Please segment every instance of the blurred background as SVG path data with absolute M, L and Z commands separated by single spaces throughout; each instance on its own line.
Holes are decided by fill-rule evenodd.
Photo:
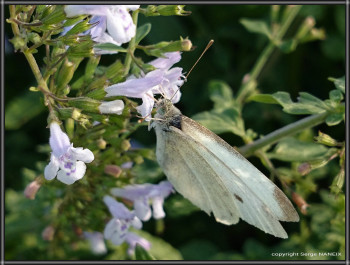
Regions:
M 344 220 L 335 220 L 337 215 L 344 212 L 343 202 L 329 193 L 329 188 L 336 173 L 336 161 L 325 169 L 318 170 L 313 180 L 318 188 L 307 197 L 310 209 L 307 215 L 301 215 L 301 223 L 282 223 L 290 238 L 285 240 L 268 235 L 241 220 L 237 225 L 227 226 L 215 222 L 214 218 L 197 209 L 184 200 L 178 200 L 180 195 L 176 194 L 166 200 L 165 209 L 167 215 L 163 223 L 159 224 L 152 220 L 144 224 L 143 230 L 156 235 L 160 225 L 164 227 L 162 234 L 158 236 L 171 245 L 183 259 L 192 260 L 218 259 L 225 260 L 262 260 L 279 259 L 271 255 L 276 252 L 338 252 L 345 249 L 344 237 L 345 233 Z M 35 169 L 38 161 L 48 161 L 48 154 L 40 151 L 40 147 L 48 143 L 47 112 L 40 94 L 29 92 L 29 86 L 35 86 L 36 82 L 23 54 L 16 52 L 8 41 L 13 37 L 10 25 L 5 23 L 5 161 L 6 221 L 5 256 L 6 260 L 42 260 L 50 257 L 47 251 L 49 243 L 41 239 L 41 232 L 47 224 L 41 217 L 43 212 L 47 210 L 48 204 L 27 200 L 22 193 L 28 182 L 25 176 L 28 171 Z M 185 9 L 193 12 L 190 16 L 180 17 L 146 17 L 139 15 L 139 26 L 149 21 L 152 25 L 152 30 L 143 43 L 148 44 L 179 39 L 179 36 L 188 37 L 196 48 L 191 52 L 183 52 L 181 61 L 176 65 L 188 72 L 211 38 L 215 41 L 191 74 L 182 89 L 182 98 L 177 106 L 183 114 L 190 117 L 199 112 L 211 109 L 213 105 L 209 98 L 209 85 L 212 80 L 224 81 L 231 87 L 234 95 L 240 86 L 244 76 L 251 71 L 252 67 L 268 42 L 265 36 L 247 31 L 239 20 L 243 18 L 263 20 L 269 22 L 271 5 L 187 5 Z M 328 98 L 328 92 L 334 88 L 334 84 L 326 79 L 330 77 L 342 77 L 345 73 L 345 5 L 309 5 L 303 6 L 287 35 L 292 33 L 307 16 L 312 16 L 316 21 L 316 27 L 325 29 L 326 39 L 300 44 L 292 53 L 283 53 L 276 48 L 259 78 L 258 89 L 263 93 L 273 93 L 279 91 L 289 92 L 294 100 L 302 90 L 323 100 Z M 251 128 L 260 134 L 265 135 L 302 117 L 283 113 L 280 106 L 250 102 L 244 106 L 243 113 L 246 128 Z M 151 148 L 155 146 L 155 133 L 147 131 L 147 127 L 142 127 L 130 137 L 147 147 Z M 313 129 L 316 134 L 318 129 L 340 141 L 345 140 L 345 131 L 344 122 L 330 128 L 324 124 Z M 105 259 L 91 254 L 88 249 L 82 250 L 72 246 L 71 251 L 61 255 L 62 259 Z M 229 133 L 219 135 L 235 147 L 243 145 L 241 139 Z M 100 63 L 107 65 L 114 61 L 116 55 L 104 55 Z M 266 173 L 259 160 L 253 157 L 249 159 L 261 170 Z M 316 257 L 316 259 L 345 259 L 343 250 L 343 256 Z M 45 50 L 40 49 L 36 56 L 39 66 Z M 314 259 L 300 255 L 284 259 Z M 8 8 L 5 4 L 5 17 L 9 16 Z M 333 226 L 341 227 L 334 231 Z M 140 53 L 137 55 L 148 58 Z

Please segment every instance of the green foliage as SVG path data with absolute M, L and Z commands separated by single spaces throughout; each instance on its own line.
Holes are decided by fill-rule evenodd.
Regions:
M 264 35 L 270 39 L 272 36 L 270 35 L 272 35 L 268 26 L 266 22 L 265 21 L 257 20 L 244 19 L 240 19 L 240 23 L 250 32 L 254 33 L 258 33 Z
M 21 128 L 21 126 L 35 117 L 42 112 L 46 108 L 39 102 L 42 96 L 38 93 L 26 92 L 21 96 L 19 96 L 13 100 L 6 106 L 5 115 L 5 128 L 8 130 L 12 130 Z
M 284 161 L 297 162 L 301 162 L 310 160 L 321 159 L 326 155 L 328 150 L 325 146 L 311 142 L 301 141 L 297 139 L 289 137 L 291 138 L 285 138 L 278 143 L 275 147 L 273 151 L 268 153 L 269 158 L 273 158 L 278 159 Z
M 218 81 L 212 81 L 209 85 L 210 95 L 210 99 L 214 102 L 214 106 L 213 110 L 200 113 L 196 114 L 192 118 L 197 121 L 205 127 L 209 129 L 218 134 L 225 132 L 231 132 L 237 135 L 242 136 L 244 135 L 244 126 L 240 111 L 235 103 L 234 98 L 233 100 L 232 90 L 226 83 Z

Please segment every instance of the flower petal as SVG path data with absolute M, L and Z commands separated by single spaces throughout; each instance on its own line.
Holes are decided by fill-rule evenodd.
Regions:
M 76 163 L 75 172 L 62 170 L 59 170 L 56 178 L 65 184 L 70 185 L 72 184 L 83 177 L 86 171 L 86 167 L 85 163 L 81 161 L 77 161 Z
M 143 102 L 140 106 L 136 107 L 136 109 L 145 119 L 147 121 L 151 120 L 151 115 L 154 104 L 153 95 L 151 91 L 149 91 L 142 96 L 142 100 Z
M 45 179 L 50 180 L 51 180 L 56 177 L 57 173 L 59 169 L 59 164 L 56 158 L 52 155 L 51 156 L 51 160 L 49 164 L 45 167 L 44 173 Z
M 107 20 L 107 29 L 109 34 L 118 42 L 122 43 L 126 43 L 130 41 L 135 35 L 136 31 L 136 27 L 133 21 L 131 16 L 128 12 L 125 7 L 121 6 L 118 6 L 118 7 L 111 9 L 106 12 Z
M 112 188 L 111 190 L 111 194 L 118 197 L 122 197 L 129 200 L 134 201 L 139 198 L 142 197 L 148 196 L 149 193 L 151 188 L 152 188 L 152 184 L 135 184 L 133 185 L 129 185 L 122 188 Z
M 110 220 L 105 227 L 104 232 L 104 237 L 109 240 L 112 236 L 115 230 L 116 222 L 121 222 L 118 219 L 114 218 Z
M 163 205 L 164 201 L 162 197 L 154 197 L 152 201 L 153 217 L 156 219 L 160 219 L 165 217 L 165 213 L 163 209 Z
M 72 17 L 85 14 L 97 15 L 101 16 L 105 16 L 106 15 L 106 11 L 111 7 L 107 5 L 66 5 L 64 9 L 64 10 L 66 13 L 67 17 Z
M 168 58 L 158 58 L 148 63 L 159 69 L 167 70 L 168 69 L 172 67 L 172 65 L 180 61 L 181 59 L 181 53 L 179 52 L 170 52 L 163 54 Z
M 134 205 L 135 213 L 137 217 L 144 221 L 146 221 L 150 219 L 152 215 L 151 209 L 146 198 L 140 198 L 134 201 Z
M 80 147 L 76 148 L 75 148 L 72 146 L 71 146 L 68 152 L 73 157 L 70 159 L 75 160 L 79 160 L 85 162 L 85 163 L 89 163 L 93 161 L 94 159 L 94 154 L 88 149 L 84 149 Z
M 90 243 L 90 247 L 92 252 L 96 255 L 99 255 L 107 253 L 107 249 L 103 238 L 103 234 L 99 232 L 86 232 L 84 231 L 83 233 L 86 239 L 88 239 Z
M 141 229 L 142 227 L 142 223 L 140 219 L 139 219 L 136 215 L 132 221 L 131 220 L 131 225 L 136 229 Z
M 68 136 L 61 129 L 58 123 L 54 122 L 53 121 L 50 125 L 50 137 L 49 142 L 54 155 L 57 157 L 59 157 L 62 155 L 67 152 L 67 151 L 70 146 L 70 141 Z
M 134 218 L 134 214 L 122 203 L 118 202 L 112 197 L 108 195 L 105 195 L 103 199 L 104 202 L 107 206 L 112 215 L 116 218 L 123 219 L 128 219 L 130 220 Z
M 128 232 L 125 238 L 125 240 L 129 245 L 128 254 L 131 255 L 132 255 L 135 249 L 136 245 L 137 244 L 141 245 L 144 249 L 149 250 L 150 250 L 151 246 L 151 243 L 147 240 L 146 239 L 141 237 L 134 233 L 130 232 Z
M 91 28 L 90 32 L 91 36 L 92 39 L 97 38 L 98 38 L 103 34 L 105 33 L 106 29 L 106 17 L 104 16 L 93 16 L 88 23 L 93 24 L 97 22 L 99 23 L 95 25 L 95 26 Z
M 137 10 L 140 6 L 141 5 L 123 5 L 123 7 L 132 11 L 133 11 Z
M 148 73 L 145 77 L 136 79 L 129 79 L 124 82 L 113 85 L 104 89 L 107 93 L 106 97 L 115 96 L 124 96 L 136 98 L 140 98 L 149 90 L 153 87 L 159 85 L 162 81 L 164 75 L 163 71 L 159 70 L 155 70 Z

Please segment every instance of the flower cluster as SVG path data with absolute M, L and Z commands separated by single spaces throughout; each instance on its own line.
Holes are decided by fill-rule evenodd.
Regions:
M 156 219 L 165 218 L 165 213 L 163 207 L 164 199 L 173 192 L 173 187 L 169 181 L 163 181 L 158 184 L 148 184 L 130 185 L 123 188 L 113 188 L 110 194 L 133 202 L 134 209 L 130 210 L 125 205 L 109 195 L 104 196 L 103 200 L 112 215 L 112 219 L 106 224 L 103 234 L 99 232 L 83 232 L 84 238 L 89 240 L 93 254 L 105 254 L 107 250 L 103 239 L 110 240 L 114 245 L 119 245 L 125 242 L 129 245 L 128 254 L 133 254 L 137 243 L 149 251 L 151 246 L 150 242 L 128 230 L 131 228 L 142 229 L 142 221 L 148 221 L 152 216 Z M 158 58 L 148 63 L 155 69 L 147 73 L 141 72 L 139 76 L 130 75 L 124 82 L 114 84 L 104 89 L 107 93 L 106 97 L 123 96 L 142 99 L 142 104 L 135 109 L 148 121 L 155 102 L 154 95 L 160 94 L 176 103 L 180 100 L 181 94 L 179 90 L 185 80 L 180 67 L 173 67 L 173 65 L 181 60 L 181 52 L 165 52 L 162 58 Z M 88 30 L 82 33 L 84 35 L 89 34 L 94 42 L 99 44 L 111 43 L 119 46 L 130 41 L 136 35 L 136 27 L 129 12 L 137 10 L 140 5 L 66 5 L 64 10 L 68 18 L 83 15 L 91 15 L 89 22 L 94 25 Z M 89 149 L 75 148 L 67 135 L 61 128 L 58 122 L 54 120 L 49 124 L 50 132 L 49 142 L 52 150 L 49 164 L 45 167 L 44 175 L 47 180 L 57 179 L 65 184 L 70 185 L 83 178 L 86 171 L 86 163 L 91 163 L 94 159 L 94 154 Z M 118 100 L 94 102 L 94 110 L 98 108 L 99 114 L 121 114 L 124 109 L 124 101 Z M 105 172 L 117 178 L 123 169 L 132 167 L 132 162 L 127 162 L 120 167 L 109 165 L 105 168 Z M 32 182 L 25 191 L 27 198 L 34 199 L 36 193 L 40 187 L 40 183 Z M 116 53 L 116 51 L 107 51 L 94 47 L 94 54 L 101 54 Z M 64 28 L 64 36 L 74 25 Z M 101 145 L 101 149 L 105 148 L 106 143 Z M 48 237 L 53 238 L 53 231 Z
M 131 255 L 134 251 L 135 247 L 137 243 L 149 251 L 151 244 L 147 240 L 129 231 L 130 226 L 136 229 L 142 229 L 142 221 L 146 221 L 150 219 L 152 215 L 150 204 L 152 204 L 154 218 L 157 219 L 165 217 L 165 213 L 163 209 L 163 203 L 165 198 L 169 196 L 173 189 L 172 185 L 167 181 L 161 181 L 158 185 L 152 184 L 146 184 L 130 185 L 123 188 L 115 188 L 111 190 L 111 193 L 116 196 L 130 200 L 134 202 L 134 210 L 130 211 L 124 204 L 117 201 L 112 197 L 107 195 L 103 199 L 113 217 L 107 224 L 104 231 L 104 237 L 115 245 L 119 245 L 126 241 L 129 245 L 128 253 Z
M 149 121 L 149 116 L 154 106 L 154 94 L 161 94 L 165 97 L 171 99 L 173 103 L 177 103 L 180 99 L 181 95 L 179 88 L 183 83 L 183 79 L 182 68 L 178 67 L 171 68 L 176 63 L 180 61 L 181 57 L 180 52 L 170 52 L 163 55 L 167 58 L 158 58 L 148 63 L 156 68 L 140 78 L 137 78 L 132 75 L 124 82 L 113 85 L 104 89 L 107 93 L 106 97 L 117 96 L 125 96 L 133 98 L 141 98 L 143 103 L 137 107 L 137 111 Z

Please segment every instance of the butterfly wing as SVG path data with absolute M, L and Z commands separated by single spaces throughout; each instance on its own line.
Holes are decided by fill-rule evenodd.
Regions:
M 269 179 L 253 165 L 231 146 L 222 139 L 212 132 L 186 116 L 182 116 L 182 129 L 183 133 L 194 139 L 195 139 L 209 150 L 214 151 L 215 149 L 215 155 L 232 171 L 234 176 L 238 176 L 240 181 L 248 188 L 262 201 L 268 204 L 269 209 L 276 218 L 281 221 L 299 221 L 299 217 L 292 204 L 282 191 Z
M 217 221 L 228 225 L 237 223 L 240 217 L 249 223 L 275 236 L 284 238 L 288 237 L 278 220 L 294 221 L 299 218 L 290 202 L 280 190 L 268 179 L 224 141 L 213 133 L 187 117 L 182 116 L 182 130 L 172 126 L 166 129 L 160 125 L 156 126 L 157 140 L 157 158 L 169 180 L 182 195 L 207 213 L 213 212 Z M 263 178 L 259 175 L 253 186 L 247 186 L 251 183 L 244 179 L 249 178 L 255 178 L 256 171 L 261 174 Z M 279 200 L 292 209 L 282 210 L 283 206 L 278 206 Z M 273 188 L 272 196 L 264 194 Z M 257 183 L 262 186 L 255 190 Z M 263 201 L 266 197 L 269 201 Z M 247 169 L 249 174 L 245 173 Z M 215 140 L 217 144 L 214 146 Z
M 217 220 L 228 225 L 237 223 L 239 220 L 238 208 L 236 207 L 235 202 L 222 181 L 218 179 L 215 172 L 201 156 L 197 149 L 191 146 L 197 144 L 175 127 L 171 127 L 170 131 L 165 131 L 156 127 L 157 139 L 157 148 L 156 153 L 158 162 L 161 166 L 165 174 L 176 190 L 198 207 L 210 215 L 212 211 Z

